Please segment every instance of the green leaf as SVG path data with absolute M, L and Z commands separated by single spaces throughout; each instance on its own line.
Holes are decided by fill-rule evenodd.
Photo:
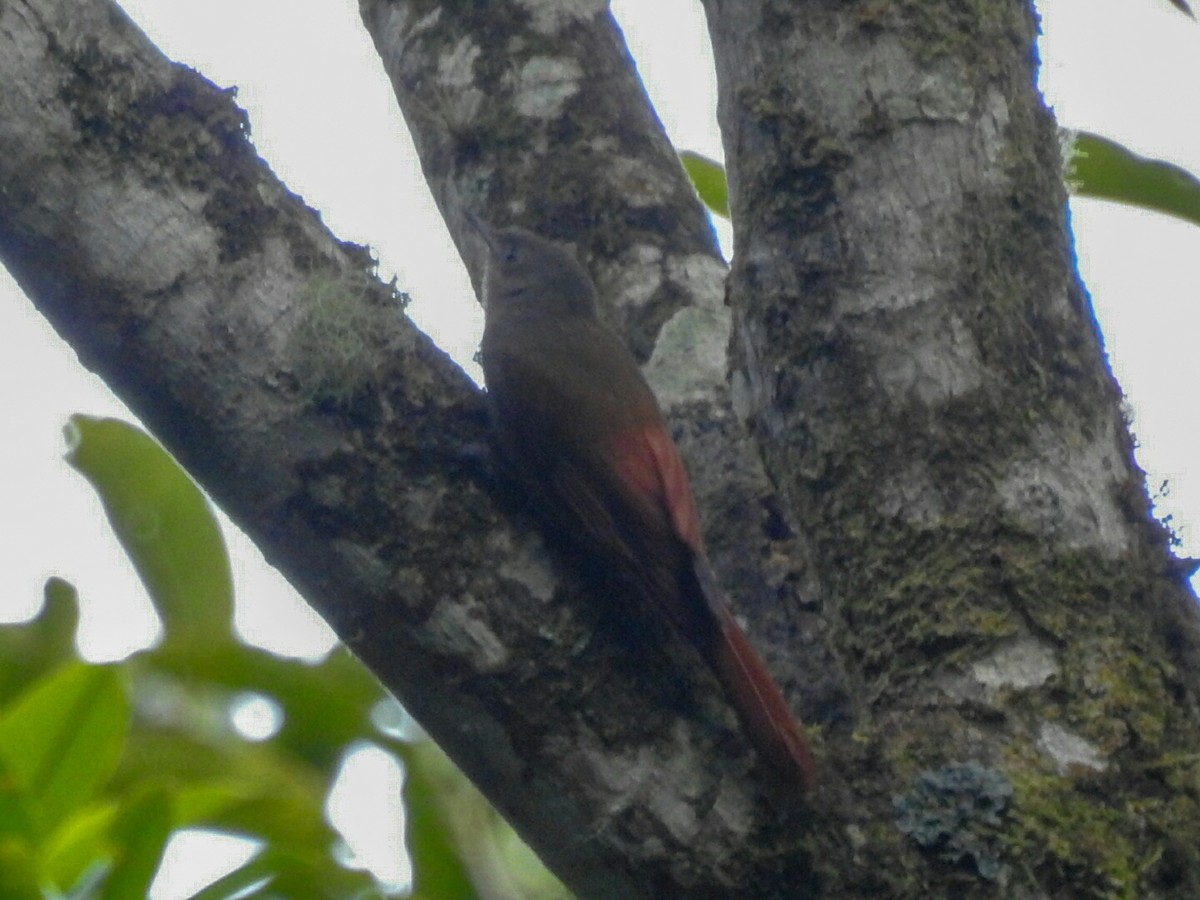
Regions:
M 260 649 L 233 643 L 206 647 L 200 644 L 159 647 L 138 656 L 138 667 L 151 668 L 173 680 L 184 682 L 202 680 L 205 684 L 228 689 L 229 694 L 248 692 L 263 694 L 278 703 L 283 713 L 283 725 L 274 741 L 309 762 L 326 769 L 336 765 L 347 744 L 360 739 L 377 741 L 381 740 L 370 718 L 371 709 L 387 695 L 373 674 L 343 647 L 336 648 L 318 663 L 284 658 Z
M 69 450 L 66 460 L 92 483 L 99 494 L 111 524 L 146 587 L 163 622 L 167 641 L 182 640 L 203 644 L 232 640 L 233 587 L 227 551 L 219 527 L 203 494 L 174 460 L 145 433 L 120 420 L 74 415 L 65 429 Z
M 161 863 L 164 849 L 172 830 L 171 798 L 164 789 L 151 789 L 127 803 L 118 815 L 112 833 L 115 850 L 115 863 L 106 880 L 100 896 L 105 900 L 117 900 L 148 896 L 150 885 Z
M 714 160 L 693 151 L 684 150 L 679 152 L 679 158 L 702 202 L 714 213 L 726 219 L 730 218 L 727 180 L 723 166 Z
M 240 897 L 253 896 L 247 892 L 253 889 L 269 886 L 274 876 L 274 870 L 270 863 L 257 856 L 210 884 L 192 896 L 189 900 L 224 900 L 236 896 Z
M 0 753 L 0 842 L 11 839 L 32 844 L 37 840 L 38 834 L 31 820 L 27 797 L 4 757 Z
M 40 887 L 36 865 L 31 848 L 22 842 L 0 836 L 0 896 L 6 900 L 44 900 L 44 895 Z
M 85 805 L 98 789 L 112 775 L 121 754 L 130 719 L 130 706 L 118 668 L 74 663 L 37 682 L 0 715 L 0 752 L 25 799 L 27 810 L 44 835 L 75 810 Z
M 505 868 L 512 883 L 517 888 L 516 892 L 526 900 L 570 900 L 574 896 L 545 865 L 529 846 L 498 813 L 492 810 L 490 820 L 493 841 L 497 848 L 497 862 Z
M 477 894 L 455 836 L 443 813 L 443 808 L 463 797 L 448 797 L 454 775 L 452 764 L 432 741 L 425 740 L 409 746 L 402 754 L 405 767 L 404 795 L 406 816 L 406 828 L 413 875 L 412 900 L 432 900 L 439 897 L 475 898 Z M 467 780 L 459 774 L 462 783 Z
M 1063 136 L 1068 148 L 1066 178 L 1069 190 L 1076 195 L 1110 200 L 1176 216 L 1194 224 L 1200 224 L 1200 179 L 1174 164 L 1137 155 L 1116 142 L 1092 133 L 1065 131 Z
M 338 838 L 323 812 L 331 774 L 297 762 L 294 758 L 275 752 L 270 743 L 252 744 L 242 741 L 215 746 L 201 739 L 192 739 L 178 732 L 142 732 L 136 741 L 131 741 L 121 770 L 142 781 L 151 773 L 174 787 L 172 796 L 175 827 L 209 828 L 256 836 L 285 846 L 326 851 Z
M 80 808 L 60 824 L 53 834 L 41 842 L 39 854 L 42 874 L 46 880 L 64 890 L 69 886 L 83 886 L 87 895 L 92 897 L 94 886 L 102 883 L 104 873 L 96 874 L 97 867 L 102 865 L 106 873 L 110 859 L 110 832 L 118 813 L 118 803 L 108 800 Z
M 334 898 L 349 900 L 382 900 L 382 896 L 372 876 L 365 871 L 349 869 L 337 863 L 329 852 L 300 854 L 268 846 L 263 858 L 275 868 L 276 876 L 270 886 L 269 896 L 285 897 L 289 900 L 327 900 Z M 447 893 L 443 897 L 458 897 L 463 896 Z
M 56 893 L 53 900 L 95 900 L 102 886 L 111 866 L 110 861 L 102 857 L 97 857 L 70 888 L 65 895 L 60 898 Z
M 527 900 L 567 900 L 573 896 L 560 882 L 435 743 L 425 740 L 406 746 L 400 753 L 405 765 L 406 822 L 413 875 L 412 900 L 434 900 L 443 896 L 468 897 L 485 896 L 521 897 Z
M 69 583 L 53 576 L 45 584 L 43 606 L 35 618 L 28 622 L 0 625 L 0 702 L 0 706 L 8 702 L 36 679 L 67 661 L 77 659 L 74 642 L 79 616 L 78 600 L 75 590 Z
M 222 900 L 234 896 L 245 898 L 263 897 L 276 898 L 285 897 L 291 900 L 367 900 L 383 897 L 367 873 L 346 868 L 336 863 L 329 853 L 305 854 L 268 846 L 257 856 L 192 896 L 189 900 Z

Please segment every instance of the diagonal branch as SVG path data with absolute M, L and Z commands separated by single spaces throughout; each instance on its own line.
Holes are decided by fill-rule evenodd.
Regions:
M 726 375 L 730 317 L 724 301 L 724 270 L 713 235 L 679 161 L 651 107 L 606 3 L 488 3 L 479 7 L 412 0 L 360 0 L 362 15 L 382 58 L 415 141 L 427 180 L 477 284 L 482 273 L 482 248 L 463 218 L 470 209 L 495 224 L 515 223 L 575 245 L 598 286 L 603 310 L 640 360 L 671 423 L 695 485 L 713 561 L 734 604 L 807 721 L 828 722 L 849 718 L 839 666 L 826 649 L 820 610 L 820 586 L 813 576 L 804 539 L 777 497 L 737 413 Z
M 338 242 L 255 155 L 233 99 L 188 69 L 172 64 L 107 0 L 13 0 L 0 10 L 0 257 L 42 313 L 227 510 L 573 888 L 592 896 L 770 895 L 772 883 L 802 884 L 809 876 L 794 817 L 778 816 L 732 716 L 684 647 L 626 649 L 603 627 L 579 587 L 550 570 L 536 537 L 498 513 L 494 484 L 470 459 L 485 437 L 477 390 L 402 314 L 392 290 L 374 280 L 366 250 Z M 633 205 L 606 230 L 590 228 L 589 256 L 642 355 L 677 317 L 669 301 L 700 293 L 700 320 L 720 319 L 716 267 L 699 212 L 677 172 L 664 190 L 636 153 L 623 158 L 606 190 L 610 209 L 632 183 L 670 199 Z M 764 480 L 736 433 L 722 387 L 710 372 L 703 391 L 684 379 L 670 398 L 705 474 L 735 459 L 710 496 L 747 498 L 756 523 L 744 570 L 752 575 L 763 547 L 787 550 L 789 541 L 766 534 L 770 512 Z M 527 222 L 579 237 L 567 224 L 609 222 L 590 201 L 572 206 L 520 183 Z M 680 717 L 641 676 L 667 653 L 669 670 L 699 673 L 682 688 L 687 714 Z M 610 79 L 636 86 L 615 31 L 600 23 Z M 496 218 L 522 195 L 481 179 Z M 445 209 L 460 212 L 465 187 L 433 180 Z M 533 120 L 556 95 L 533 68 Z M 621 141 L 667 160 L 663 145 L 632 129 Z M 789 579 L 759 575 L 755 583 L 786 598 Z M 485 151 L 455 135 L 454 161 Z M 565 140 L 580 124 L 567 115 L 555 132 Z M 581 194 L 590 172 L 571 156 Z M 691 246 L 670 253 L 647 235 Z M 448 122 L 431 99 L 425 121 Z M 588 161 L 597 163 L 606 142 L 598 137 Z M 631 278 L 621 265 L 645 259 Z M 719 522 L 741 508 L 718 508 Z

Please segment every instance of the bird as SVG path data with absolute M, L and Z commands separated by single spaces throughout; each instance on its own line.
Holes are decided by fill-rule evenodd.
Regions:
M 587 271 L 566 248 L 519 226 L 496 229 L 471 218 L 488 251 L 481 289 L 486 316 L 480 354 L 494 439 L 501 456 L 544 507 L 540 512 L 589 558 L 613 573 L 693 646 L 721 683 L 752 745 L 768 767 L 808 792 L 817 783 L 817 766 L 804 731 L 792 715 L 776 683 L 730 611 L 706 556 L 697 510 L 683 461 L 668 431 L 659 404 L 625 343 L 597 315 L 597 290 Z

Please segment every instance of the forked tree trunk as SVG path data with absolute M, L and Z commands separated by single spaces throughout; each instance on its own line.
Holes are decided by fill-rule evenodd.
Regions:
M 360 249 L 338 243 L 252 152 L 232 99 L 165 59 L 105 0 L 7 0 L 0 20 L 0 255 L 39 309 L 148 424 L 582 897 L 1200 896 L 1197 622 L 1193 597 L 1149 506 L 1089 305 L 1072 266 L 1054 127 L 1034 88 L 1034 13 L 1024 1 L 860 5 L 709 0 L 738 248 L 727 282 L 710 233 L 602 2 L 361 1 L 362 11 L 413 132 L 428 180 L 477 283 L 483 251 L 464 225 L 467 212 L 575 244 L 667 409 L 692 472 L 715 565 L 750 633 L 815 736 L 824 785 L 802 805 L 762 774 L 714 685 L 686 646 L 624 646 L 566 560 L 551 561 L 502 482 L 475 461 L 486 436 L 478 392 L 406 319 Z M 339 304 L 337 319 L 360 350 L 351 362 L 292 336 L 310 331 L 315 285 Z

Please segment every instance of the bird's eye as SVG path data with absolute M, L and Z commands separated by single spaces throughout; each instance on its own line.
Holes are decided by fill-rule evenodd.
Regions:
M 505 250 L 504 257 L 504 261 L 508 263 L 513 263 L 519 260 L 519 250 L 514 246 L 510 246 Z

